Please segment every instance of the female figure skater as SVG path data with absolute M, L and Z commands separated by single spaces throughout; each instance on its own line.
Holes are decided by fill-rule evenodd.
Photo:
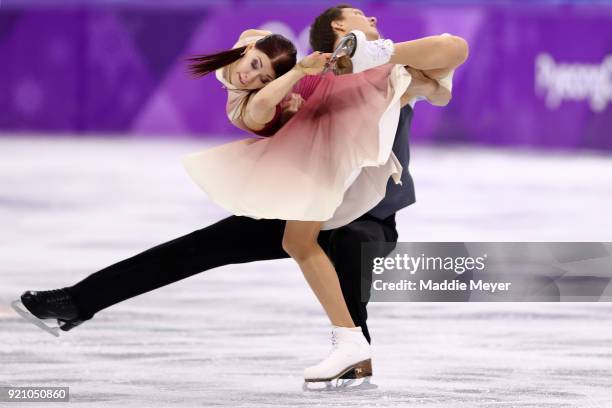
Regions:
M 183 162 L 189 174 L 214 201 L 234 214 L 258 218 L 274 218 L 287 220 L 282 243 L 284 250 L 295 259 L 334 327 L 332 333 L 333 351 L 320 363 L 304 370 L 305 381 L 328 381 L 352 370 L 358 378 L 371 375 L 370 347 L 360 328 L 355 327 L 344 301 L 334 266 L 317 242 L 319 231 L 345 225 L 373 207 L 383 198 L 389 177 L 400 183 L 401 165 L 391 150 L 398 121 L 401 96 L 410 88 L 411 76 L 403 66 L 408 65 L 420 69 L 436 69 L 435 63 L 427 64 L 427 56 L 418 54 L 412 41 L 394 44 L 389 40 L 367 41 L 362 31 L 353 31 L 357 44 L 352 61 L 353 70 L 363 72 L 340 76 L 329 74 L 311 77 L 321 72 L 330 54 L 312 53 L 282 75 L 273 68 L 275 63 L 295 59 L 295 52 L 265 59 L 260 50 L 271 42 L 285 43 L 281 36 L 256 30 L 246 30 L 232 50 L 191 58 L 191 70 L 196 76 L 214 72 L 228 90 L 227 114 L 237 127 L 265 137 L 244 139 L 186 156 Z M 280 102 L 293 90 L 298 92 L 305 102 L 291 120 L 281 128 Z M 467 54 L 465 43 L 454 37 L 449 42 L 458 54 Z

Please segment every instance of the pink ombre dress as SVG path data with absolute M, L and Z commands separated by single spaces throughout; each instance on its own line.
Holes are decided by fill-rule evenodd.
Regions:
M 233 214 L 257 218 L 314 221 L 323 221 L 322 229 L 333 229 L 347 224 L 370 210 L 384 197 L 389 176 L 398 184 L 403 169 L 392 150 L 400 113 L 400 98 L 410 84 L 411 75 L 400 66 L 388 64 L 364 72 L 339 76 L 331 74 L 307 77 L 297 87 L 305 100 L 299 111 L 279 130 L 270 137 L 249 137 L 185 156 L 182 161 L 188 173 L 213 201 Z M 237 114 L 241 94 L 223 79 L 223 75 L 216 75 L 228 89 L 228 117 L 238 127 L 248 130 Z

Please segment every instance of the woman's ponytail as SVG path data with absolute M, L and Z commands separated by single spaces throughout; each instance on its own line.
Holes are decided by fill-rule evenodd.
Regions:
M 192 76 L 197 77 L 203 76 L 215 71 L 220 68 L 230 64 L 241 58 L 247 46 L 236 48 L 212 54 L 200 55 L 196 55 L 185 59 L 190 62 L 188 69 Z
M 296 63 L 296 58 L 297 50 L 291 41 L 279 34 L 271 34 L 257 40 L 254 44 L 255 48 L 267 55 L 270 59 L 276 78 L 280 77 L 291 69 Z M 240 59 L 245 53 L 247 46 L 240 47 L 212 54 L 202 55 L 194 55 L 185 59 L 190 62 L 188 69 L 194 77 L 200 77 L 215 71 Z

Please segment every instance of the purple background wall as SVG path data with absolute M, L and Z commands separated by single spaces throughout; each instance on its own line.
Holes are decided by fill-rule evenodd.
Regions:
M 271 4 L 243 1 L 231 7 L 222 3 L 193 7 L 114 5 L 55 7 L 0 7 L 0 132 L 73 132 L 81 134 L 96 132 L 137 135 L 246 135 L 229 124 L 224 113 L 225 93 L 213 76 L 196 80 L 187 77 L 183 58 L 194 53 L 203 53 L 230 47 L 243 29 L 258 27 L 269 28 L 294 40 L 303 56 L 308 51 L 307 32 L 311 20 L 326 7 L 336 3 L 295 6 L 289 3 Z M 377 18 L 384 37 L 401 40 L 448 32 L 465 37 L 470 44 L 470 59 L 455 75 L 453 102 L 446 108 L 434 108 L 421 101 L 416 108 L 414 140 L 424 142 L 443 142 L 456 141 L 498 145 L 522 145 L 546 147 L 612 149 L 612 6 L 535 6 L 518 8 L 506 5 L 432 5 L 377 2 L 360 7 Z

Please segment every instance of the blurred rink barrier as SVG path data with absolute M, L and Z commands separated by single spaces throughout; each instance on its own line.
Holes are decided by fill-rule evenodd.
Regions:
M 226 93 L 212 76 L 194 80 L 187 75 L 184 57 L 230 48 L 245 28 L 269 29 L 294 41 L 301 57 L 309 52 L 308 33 L 310 23 L 323 10 L 341 1 L 203 1 L 157 0 L 141 1 L 1 0 L 0 13 L 0 133 L 7 135 L 39 133 L 84 136 L 95 133 L 123 137 L 179 137 L 246 136 L 228 122 L 224 109 Z M 432 107 L 423 102 L 417 103 L 412 140 L 423 143 L 461 143 L 495 146 L 513 146 L 547 149 L 587 149 L 612 152 L 612 3 L 576 1 L 356 1 L 351 4 L 376 17 L 381 34 L 398 42 L 446 32 L 464 37 L 470 44 L 470 60 L 455 73 L 452 102 L 445 108 Z

